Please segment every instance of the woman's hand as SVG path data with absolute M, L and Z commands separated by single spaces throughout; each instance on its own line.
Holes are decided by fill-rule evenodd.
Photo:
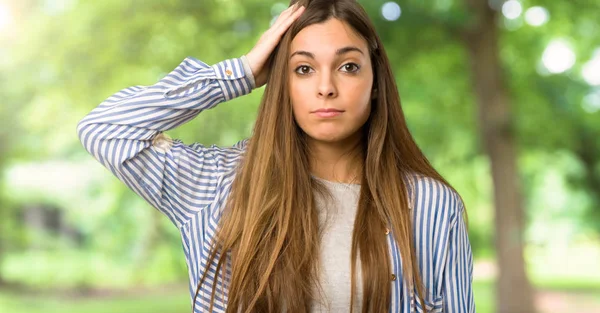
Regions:
M 246 56 L 251 69 L 254 76 L 257 88 L 263 86 L 266 82 L 270 69 L 265 66 L 269 57 L 279 42 L 282 36 L 292 23 L 301 15 L 304 10 L 304 6 L 298 7 L 296 3 L 282 12 L 273 24 L 261 37 L 257 43 Z

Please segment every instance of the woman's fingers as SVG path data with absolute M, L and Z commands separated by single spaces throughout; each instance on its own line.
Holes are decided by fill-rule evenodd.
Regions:
M 304 10 L 303 6 L 299 6 L 295 4 L 282 12 L 275 22 L 261 37 L 254 47 L 246 56 L 255 78 L 266 77 L 266 73 L 270 70 L 265 68 L 265 63 L 277 45 L 280 41 L 282 36 L 296 19 L 301 15 Z M 262 85 L 264 81 L 257 79 L 257 87 Z
M 290 25 L 289 20 L 297 18 L 304 7 L 298 7 L 296 3 L 295 5 L 292 6 L 283 11 L 279 16 L 275 22 L 271 27 L 270 30 L 274 30 L 279 36 L 280 33 L 281 27 L 285 25 L 286 24 Z
M 273 30 L 277 28 L 281 24 L 282 20 L 284 20 L 286 16 L 289 16 L 289 13 L 293 7 L 290 7 L 281 12 L 275 21 L 267 31 L 268 32 Z
M 276 33 L 280 36 L 284 34 L 285 32 L 296 19 L 301 15 L 304 10 L 304 6 L 303 6 L 291 11 L 281 22 L 276 29 Z
M 275 47 L 278 43 L 283 34 L 288 29 L 291 24 L 299 15 L 302 11 L 303 7 L 296 9 L 292 6 L 282 12 L 276 21 L 261 37 L 259 41 L 259 46 L 261 43 L 268 45 L 264 48 L 270 49 Z

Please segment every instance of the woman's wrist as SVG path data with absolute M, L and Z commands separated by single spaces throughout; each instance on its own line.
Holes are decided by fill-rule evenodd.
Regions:
M 242 55 L 240 58 L 242 62 L 244 70 L 246 76 L 250 82 L 252 89 L 254 89 L 256 88 L 256 84 L 255 80 L 254 73 L 253 73 L 246 55 Z

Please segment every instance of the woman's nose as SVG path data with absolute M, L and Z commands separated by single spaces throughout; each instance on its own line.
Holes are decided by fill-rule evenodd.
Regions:
M 332 74 L 328 73 L 324 73 L 322 74 L 321 75 L 320 80 L 318 88 L 318 97 L 321 98 L 333 98 L 337 96 L 337 89 L 333 80 Z

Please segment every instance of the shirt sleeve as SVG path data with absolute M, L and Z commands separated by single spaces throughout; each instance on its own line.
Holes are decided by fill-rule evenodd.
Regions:
M 446 184 L 438 180 L 418 174 L 408 177 L 408 192 L 412 209 L 414 241 L 416 256 L 425 293 L 423 299 L 419 299 L 416 288 L 411 295 L 415 297 L 416 312 L 424 312 L 423 303 L 428 312 L 436 313 L 440 312 L 449 313 L 470 313 L 475 312 L 472 290 L 472 258 L 471 249 L 463 216 L 464 206 L 460 196 L 456 191 Z
M 464 205 L 460 200 L 455 203 L 458 207 L 453 217 L 453 220 L 448 237 L 448 253 L 445 266 L 442 289 L 444 301 L 444 307 L 443 312 L 450 313 L 475 313 L 475 307 L 472 287 L 473 269 L 473 257 L 471 247 L 468 236 L 465 220 L 463 217 Z
M 80 121 L 77 127 L 77 133 L 85 149 L 131 189 L 167 216 L 175 225 L 180 226 L 214 199 L 219 179 L 234 168 L 241 156 L 246 140 L 230 147 L 205 146 L 199 143 L 187 145 L 178 140 L 171 140 L 164 132 L 190 121 L 204 110 L 212 108 L 222 102 L 250 93 L 253 87 L 253 78 L 245 73 L 242 59 L 231 59 L 209 66 L 196 58 L 187 57 L 175 69 L 154 85 L 148 86 L 135 86 L 124 89 L 109 97 Z

